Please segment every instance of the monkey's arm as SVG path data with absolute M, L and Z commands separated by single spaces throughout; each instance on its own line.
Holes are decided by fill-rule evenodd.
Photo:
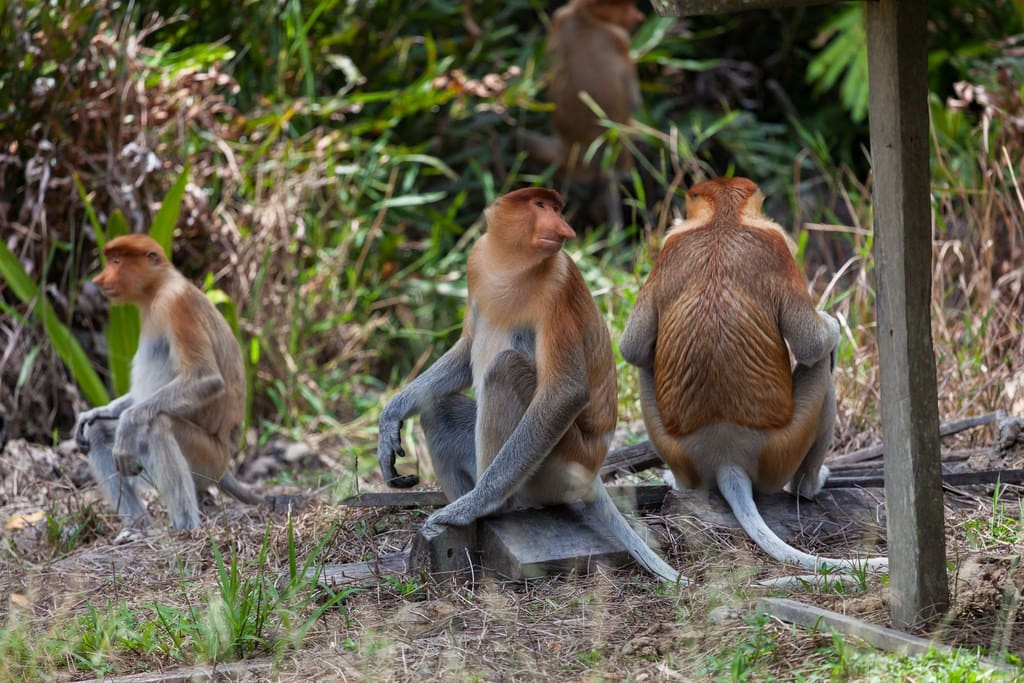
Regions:
M 642 288 L 634 308 L 619 341 L 620 352 L 625 360 L 632 365 L 644 369 L 649 369 L 653 367 L 658 326 L 658 314 L 651 297 L 644 294 L 646 289 Z
M 809 300 L 802 301 L 794 297 L 789 305 L 783 309 L 780 323 L 781 331 L 797 362 L 806 366 L 811 366 L 832 352 L 837 347 L 840 334 L 838 322 L 826 312 L 814 309 Z
M 428 402 L 437 397 L 461 392 L 472 384 L 471 343 L 464 335 L 440 358 L 423 373 L 389 401 L 381 413 L 378 428 L 378 459 L 383 477 L 392 487 L 407 488 L 418 483 L 418 476 L 398 476 L 395 466 L 396 457 L 405 457 L 400 434 L 402 421 L 419 413 Z
M 538 388 L 523 417 L 486 470 L 482 473 L 473 489 L 434 514 L 426 521 L 425 530 L 437 530 L 440 525 L 464 526 L 479 518 L 496 512 L 542 464 L 572 425 L 589 400 L 589 388 L 587 384 L 587 370 L 584 354 L 578 347 L 567 343 L 570 348 L 576 349 L 567 368 Z
M 118 419 L 124 411 L 132 405 L 133 399 L 130 393 L 118 398 L 106 405 L 82 412 L 77 417 L 73 433 L 73 437 L 80 450 L 87 451 L 90 446 L 89 442 L 85 437 L 85 429 L 97 420 L 103 420 Z
M 206 368 L 199 368 L 189 373 L 181 372 L 175 378 L 146 398 L 129 407 L 121 414 L 116 431 L 113 453 L 115 458 L 131 456 L 139 451 L 138 439 L 141 427 L 150 424 L 160 413 L 178 417 L 185 417 L 209 406 L 223 397 L 225 393 L 225 383 L 216 365 Z

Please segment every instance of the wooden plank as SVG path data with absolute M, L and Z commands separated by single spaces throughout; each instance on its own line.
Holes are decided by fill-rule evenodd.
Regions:
M 797 539 L 812 536 L 821 538 L 840 537 L 849 539 L 876 538 L 884 536 L 885 514 L 880 491 L 860 489 L 830 489 L 821 492 L 814 501 L 799 499 L 785 492 L 756 496 L 757 505 L 770 528 L 784 540 L 791 543 Z M 666 497 L 661 514 L 672 515 L 677 523 L 687 524 L 696 532 L 701 533 L 709 529 L 742 529 L 726 502 L 717 491 L 674 491 Z
M 1003 469 L 1001 470 L 993 470 L 943 473 L 941 478 L 944 483 L 953 486 L 1002 483 L 1007 484 L 1024 482 L 1024 469 Z M 884 485 L 884 474 L 880 472 L 872 475 L 846 476 L 830 476 L 826 484 L 826 488 L 862 487 L 880 487 Z
M 397 490 L 393 491 L 367 492 L 343 500 L 344 505 L 357 507 L 437 508 L 448 504 L 443 492 L 422 490 Z M 613 498 L 628 501 L 631 507 L 642 510 L 653 510 L 660 509 L 665 495 L 670 488 L 666 485 L 650 485 L 608 486 L 609 493 Z
M 839 0 L 652 0 L 652 4 L 657 12 L 663 16 L 679 16 L 717 14 L 782 7 L 809 6 L 825 4 L 832 4 Z
M 654 450 L 652 445 L 648 440 L 638 443 L 619 448 L 609 452 L 599 472 L 603 479 L 607 479 L 617 474 L 625 474 L 643 471 L 650 468 L 664 466 L 662 459 Z
M 348 587 L 371 587 L 379 584 L 382 576 L 387 575 L 403 575 L 409 571 L 409 562 L 410 550 L 406 550 L 382 556 L 370 561 L 328 566 L 323 568 L 318 578 L 318 583 L 326 588 L 337 589 Z M 317 570 L 311 570 L 314 574 Z
M 877 331 L 879 353 L 882 427 L 886 449 L 886 497 L 888 505 L 892 621 L 900 629 L 941 616 L 948 602 L 939 451 L 936 379 L 930 320 L 931 288 L 931 217 L 929 197 L 926 0 L 881 0 L 866 3 L 870 98 L 869 102 L 875 239 Z
M 757 604 L 758 610 L 788 623 L 797 624 L 816 632 L 825 629 L 846 636 L 856 637 L 876 648 L 909 656 L 925 655 L 931 651 L 948 654 L 955 654 L 958 650 L 942 643 L 867 622 L 832 611 L 809 605 L 791 599 L 773 598 L 761 598 Z M 978 658 L 982 665 L 1011 672 L 1017 672 L 1015 668 L 1004 663 L 985 658 Z
M 599 565 L 610 566 L 621 566 L 631 561 L 628 553 L 618 541 L 597 531 L 599 524 L 588 513 L 565 506 L 553 506 L 542 509 L 525 510 L 481 520 L 478 532 L 478 540 L 484 569 L 507 579 L 520 580 L 571 571 L 587 573 Z
M 436 533 L 427 533 L 421 528 L 413 538 L 411 545 L 408 566 L 411 571 L 423 569 L 436 578 L 442 578 L 442 575 L 469 572 L 474 566 L 480 566 L 477 542 L 477 523 L 462 527 L 446 526 Z
M 655 467 L 664 467 L 664 463 L 649 441 L 644 441 L 619 448 L 609 452 L 599 474 L 606 480 L 618 474 L 625 474 L 638 472 Z M 939 436 L 942 438 L 961 433 L 969 429 L 994 423 L 1007 417 L 1005 411 L 1000 410 L 943 424 L 939 428 Z M 884 443 L 879 443 L 831 458 L 826 464 L 830 467 L 851 465 L 881 457 L 884 453 Z

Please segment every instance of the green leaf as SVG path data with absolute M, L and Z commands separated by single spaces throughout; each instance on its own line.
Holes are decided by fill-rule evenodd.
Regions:
M 189 165 L 188 162 L 166 195 L 153 221 L 149 235 L 163 247 L 167 256 L 171 258 L 171 248 L 174 228 L 177 223 L 186 186 L 188 181 L 189 171 Z
M 105 386 L 93 368 L 85 352 L 66 326 L 61 322 L 47 299 L 41 296 L 37 285 L 30 277 L 16 257 L 3 242 L 0 242 L 0 274 L 18 298 L 29 305 L 34 304 L 34 313 L 42 323 L 47 336 L 52 346 L 69 370 L 88 401 L 94 405 L 104 405 L 111 401 Z
M 108 348 L 108 362 L 113 388 L 117 395 L 123 395 L 129 391 L 131 378 L 131 361 L 137 349 L 141 327 L 139 311 L 134 305 L 123 304 L 110 306 L 106 335 Z

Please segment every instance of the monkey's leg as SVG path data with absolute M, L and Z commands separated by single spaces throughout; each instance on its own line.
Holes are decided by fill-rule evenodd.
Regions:
M 509 349 L 497 354 L 486 370 L 478 418 L 480 422 L 478 433 L 480 438 L 477 465 L 477 476 L 486 469 L 522 420 L 537 388 L 537 376 L 535 364 L 521 352 Z
M 618 181 L 616 175 L 613 173 L 608 176 L 597 181 L 603 185 L 601 191 L 605 212 L 606 223 L 610 228 L 621 229 L 624 223 L 621 200 L 619 193 Z
M 84 428 L 83 432 L 88 445 L 88 458 L 91 472 L 105 499 L 127 522 L 129 526 L 138 527 L 144 526 L 148 521 L 148 514 L 144 505 L 138 496 L 132 478 L 124 477 L 119 473 L 112 452 L 117 423 L 117 418 L 94 420 Z
M 476 404 L 474 400 L 459 394 L 449 394 L 432 403 L 420 413 L 420 423 L 425 435 L 434 470 L 449 503 L 474 488 L 476 470 L 475 439 Z
M 165 414 L 160 414 L 146 428 L 141 440 L 149 443 L 149 455 L 142 459 L 143 466 L 157 488 L 171 520 L 172 527 L 177 530 L 192 529 L 200 524 L 196 487 L 193 477 L 193 470 L 175 436 L 175 429 L 179 421 Z M 197 462 L 199 474 L 209 477 L 210 471 L 204 471 L 206 463 Z M 196 455 L 192 454 L 194 460 L 198 459 Z
M 835 393 L 831 369 L 831 358 L 827 356 L 811 367 L 798 365 L 793 374 L 794 420 L 816 420 L 817 425 L 814 440 L 786 489 L 793 493 L 811 499 L 819 493 L 828 478 L 829 470 L 823 463 L 832 440 L 837 413 Z

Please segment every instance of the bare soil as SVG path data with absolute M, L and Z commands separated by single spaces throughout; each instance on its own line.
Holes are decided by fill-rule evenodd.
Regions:
M 754 602 L 767 592 L 754 586 L 755 580 L 793 573 L 768 559 L 741 535 L 670 515 L 643 516 L 661 540 L 664 554 L 698 583 L 687 590 L 665 589 L 638 570 L 604 568 L 588 576 L 565 576 L 516 583 L 463 576 L 441 582 L 383 577 L 377 586 L 360 589 L 317 620 L 300 647 L 275 658 L 259 651 L 243 664 L 242 680 L 404 681 L 409 680 L 686 681 L 738 677 L 751 662 L 757 677 L 791 678 L 829 659 L 832 637 L 755 616 Z M 218 498 L 205 504 L 203 527 L 191 532 L 170 532 L 157 501 L 152 504 L 154 523 L 138 536 L 116 544 L 120 524 L 99 501 L 82 456 L 72 448 L 50 448 L 12 440 L 0 458 L 0 593 L 10 597 L 0 604 L 0 623 L 29 619 L 36 633 L 52 635 L 78 615 L 114 603 L 151 616 L 155 604 L 185 609 L 203 604 L 216 588 L 215 544 L 226 556 L 233 552 L 246 572 L 287 576 L 290 521 L 300 563 L 329 535 L 320 559 L 325 565 L 358 562 L 403 549 L 424 512 L 353 508 L 317 500 L 290 515 L 267 513 Z M 951 603 L 947 616 L 930 635 L 952 645 L 1024 653 L 1024 615 L 1017 609 L 1024 586 L 1021 547 L 989 540 L 981 548 L 966 520 L 992 520 L 991 486 L 948 492 L 946 512 Z M 871 578 L 865 589 L 837 593 L 771 591 L 885 626 L 888 619 L 888 587 L 883 579 Z M 125 653 L 115 660 L 110 673 L 173 672 L 190 664 L 160 653 Z M 831 554 L 884 552 L 884 539 L 876 547 L 864 538 L 799 539 L 803 547 Z M 80 661 L 54 662 L 53 680 L 85 680 L 97 675 Z M 1000 500 L 1019 516 L 1021 487 L 1007 487 Z M 270 550 L 262 567 L 256 561 L 265 542 Z M 291 493 L 283 487 L 260 487 L 267 493 Z

